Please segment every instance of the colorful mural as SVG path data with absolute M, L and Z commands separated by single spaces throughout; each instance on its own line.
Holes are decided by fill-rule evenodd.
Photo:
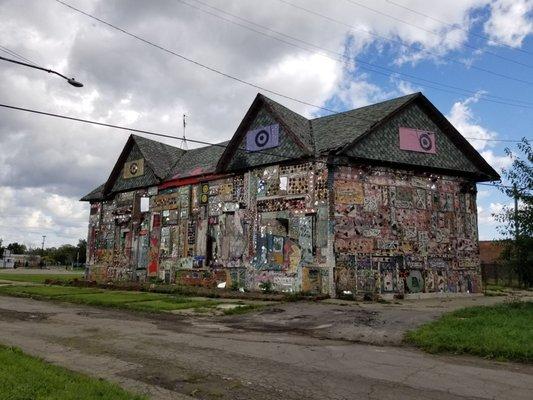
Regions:
M 98 280 L 157 280 L 162 282 L 213 287 L 220 284 L 237 289 L 259 290 L 266 286 L 281 292 L 328 293 L 333 296 L 345 293 L 368 297 L 432 293 L 477 293 L 481 291 L 478 244 L 475 182 L 498 178 L 497 174 L 431 105 L 421 94 L 415 94 L 357 110 L 371 118 L 380 117 L 366 128 L 353 122 L 346 113 L 309 120 L 260 95 L 256 99 L 229 143 L 186 151 L 136 136 L 130 137 L 107 182 L 82 199 L 91 202 L 88 242 L 89 277 Z
M 412 172 L 376 167 L 372 169 L 352 166 L 336 168 L 334 183 L 335 203 L 334 207 L 336 270 L 338 289 L 347 290 L 360 294 L 367 293 L 394 293 L 453 292 L 472 293 L 480 291 L 480 275 L 478 255 L 475 191 L 471 183 L 463 179 L 446 176 L 428 175 L 418 175 Z

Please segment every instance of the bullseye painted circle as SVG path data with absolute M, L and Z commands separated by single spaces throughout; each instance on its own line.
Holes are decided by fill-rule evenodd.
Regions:
M 130 171 L 131 175 L 135 175 L 138 171 L 138 165 L 136 163 L 132 163 L 129 168 L 129 173 Z
M 257 133 L 255 137 L 255 142 L 258 148 L 259 147 L 263 147 L 268 143 L 269 139 L 269 134 L 266 130 L 262 130 L 258 132 Z
M 426 150 L 427 151 L 431 150 L 433 145 L 430 136 L 426 133 L 421 133 L 419 137 L 419 143 L 422 149 Z

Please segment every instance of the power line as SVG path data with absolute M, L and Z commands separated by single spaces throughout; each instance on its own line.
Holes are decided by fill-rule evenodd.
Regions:
M 258 27 L 265 30 L 326 52 L 339 57 L 332 57 L 320 52 L 314 51 L 277 37 L 242 24 L 188 3 L 182 0 L 176 0 L 187 6 L 222 20 L 293 47 L 295 47 L 314 54 L 318 54 L 338 62 L 347 62 L 359 68 L 389 77 L 400 75 L 410 78 L 404 80 L 426 87 L 448 93 L 464 95 L 464 93 L 475 95 L 481 100 L 522 108 L 529 108 L 533 107 L 533 103 L 499 96 L 484 94 L 480 94 L 479 91 L 475 91 L 422 78 L 414 75 L 401 72 L 379 65 L 367 62 L 357 57 L 352 58 L 362 64 L 373 67 L 371 68 L 358 65 L 348 56 L 300 39 L 282 32 L 277 31 L 255 22 L 227 12 L 219 8 L 210 5 L 198 0 L 192 0 L 216 11 Z M 418 82 L 421 81 L 453 89 L 455 90 L 447 90 Z M 372 68 L 380 68 L 391 73 L 386 73 Z M 499 99 L 504 101 L 489 100 L 491 99 Z
M 506 185 L 499 183 L 491 183 L 483 182 L 479 182 L 476 184 L 481 185 L 495 187 L 500 187 L 508 189 L 515 189 L 515 187 L 514 186 Z M 524 190 L 527 188 L 522 188 L 524 189 L 518 189 L 520 190 Z
M 352 0 L 344 0 L 347 2 L 357 6 L 387 17 L 394 20 L 404 24 L 410 26 L 414 27 L 420 30 L 438 37 L 440 38 L 442 36 L 438 33 L 433 31 L 403 20 L 394 16 L 360 3 L 356 1 Z M 461 44 L 466 47 L 478 52 L 489 54 L 497 58 L 519 65 L 529 68 L 533 68 L 533 66 L 498 54 L 491 51 L 474 46 L 454 40 L 455 43 Z
M 391 0 L 386 0 L 387 2 L 396 6 L 397 7 L 404 9 L 421 16 L 450 27 L 452 28 L 461 30 L 470 35 L 478 37 L 486 40 L 491 41 L 509 49 L 519 51 L 528 54 L 533 55 L 533 52 L 531 52 L 521 48 L 512 46 L 502 42 L 494 39 L 488 36 L 476 33 L 464 28 L 458 24 L 452 24 L 419 11 L 396 2 Z
M 144 130 L 112 124 L 104 123 L 96 121 L 74 117 L 69 116 L 21 107 L 0 103 L 0 107 L 42 115 L 79 122 L 116 129 L 145 134 L 178 140 L 183 140 L 180 137 L 156 132 L 152 131 Z M 188 138 L 187 141 L 199 144 L 224 148 L 228 148 L 228 145 L 220 143 L 212 143 Z M 488 139 L 466 138 L 465 139 L 485 140 L 511 142 L 521 142 L 521 140 L 508 140 Z M 285 158 L 288 157 L 266 152 L 262 150 L 256 153 L 260 153 Z
M 300 99 L 290 96 L 281 93 L 253 83 L 224 72 L 178 53 L 139 36 L 88 13 L 60 0 L 54 0 L 57 2 L 73 10 L 112 28 L 121 32 L 142 42 L 188 62 L 215 73 L 243 84 L 277 96 L 331 113 L 338 113 L 338 111 L 330 109 L 326 107 L 316 105 Z M 374 121 L 366 120 L 369 122 L 376 122 Z M 365 120 L 363 117 L 358 119 Z
M 71 9 L 121 32 L 127 35 L 170 54 L 208 70 L 230 79 L 280 97 L 335 114 L 340 112 L 326 107 L 316 105 L 269 89 L 255 84 L 229 74 L 184 56 L 176 52 L 166 48 L 123 29 L 88 13 L 60 0 L 55 1 Z M 0 104 L 3 107 L 25 111 L 67 119 L 125 130 L 155 135 L 175 139 L 175 136 L 160 134 L 148 131 L 139 130 L 123 127 L 116 125 L 108 124 L 50 113 L 2 104 Z M 190 142 L 209 145 L 225 147 L 224 145 L 216 144 L 188 139 Z M 465 139 L 486 140 L 477 138 L 467 138 Z M 364 118 L 354 117 L 354 119 L 365 120 Z M 370 120 L 366 119 L 367 122 L 376 122 Z M 490 139 L 494 141 L 500 141 L 496 139 Z M 280 156 L 273 153 L 271 155 Z
M 0 50 L 4 51 L 6 53 L 19 59 L 35 66 L 41 67 L 40 66 L 40 65 L 32 60 L 25 57 L 14 51 L 9 49 L 9 48 L 0 45 Z
M 500 142 L 508 142 L 519 143 L 522 141 L 520 140 L 504 139 L 500 139 L 482 138 L 476 138 L 470 137 L 466 138 L 465 136 L 466 139 L 473 140 L 489 141 Z M 528 139 L 526 140 L 530 140 L 532 139 Z
M 182 139 L 176 136 L 145 130 L 142 130 L 118 125 L 105 123 L 74 117 L 31 109 L 4 104 L 0 103 L 0 107 L 52 117 L 63 119 L 110 128 L 132 132 L 141 133 L 154 136 L 179 140 Z M 287 160 L 288 156 L 283 156 L 279 154 L 264 151 L 252 152 L 247 152 L 244 148 L 237 147 L 236 151 L 243 151 L 250 155 L 258 155 L 260 154 L 273 156 Z M 226 149 L 229 145 L 218 143 L 213 143 L 192 139 L 187 139 L 189 142 L 204 145 L 218 147 Z M 484 183 L 478 183 L 478 184 L 496 187 L 513 188 L 511 187 L 500 184 Z M 509 142 L 512 140 L 501 140 L 491 139 L 494 141 L 504 141 Z M 473 138 L 464 138 L 468 140 Z M 513 141 L 517 143 L 521 141 Z
M 132 132 L 141 133 L 149 135 L 178 140 L 182 140 L 182 138 L 172 135 L 165 134 L 152 131 L 138 129 L 111 124 L 64 115 L 37 110 L 0 103 L 0 107 L 42 115 L 52 117 L 68 120 L 105 127 Z M 223 148 L 227 148 L 229 145 L 218 143 L 213 143 L 187 138 L 187 142 Z M 253 155 L 263 154 L 278 157 L 284 159 L 288 159 L 289 157 L 274 153 L 267 152 L 261 149 L 260 151 L 247 153 Z M 237 148 L 237 150 L 246 151 L 245 149 Z
M 275 95 L 280 97 L 329 112 L 334 113 L 338 112 L 324 107 L 315 105 L 305 101 L 281 93 L 261 86 L 247 81 L 224 72 L 178 53 L 127 31 L 119 27 L 101 19 L 60 0 L 54 0 L 57 2 L 65 6 L 90 18 L 98 21 L 129 36 L 161 50 L 207 70 L 249 86 Z
M 336 19 L 309 9 L 295 4 L 285 0 L 276 0 L 282 3 L 316 16 L 341 25 L 347 27 L 351 30 L 361 31 L 373 36 L 377 37 L 390 42 L 395 43 L 407 48 L 411 48 L 412 46 L 400 40 L 396 40 L 365 29 L 359 28 Z M 466 61 L 461 60 L 439 54 L 426 49 L 419 49 L 422 52 L 433 55 L 439 58 L 451 61 L 462 65 L 466 65 L 470 68 L 502 78 L 530 85 L 533 85 L 533 81 L 529 81 L 518 78 L 491 70 L 477 66 L 468 64 Z

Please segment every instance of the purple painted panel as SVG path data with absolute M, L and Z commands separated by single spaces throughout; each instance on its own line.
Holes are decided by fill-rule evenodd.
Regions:
M 261 127 L 247 132 L 246 139 L 246 150 L 251 152 L 260 151 L 265 149 L 277 147 L 279 144 L 279 124 L 274 124 L 267 126 Z

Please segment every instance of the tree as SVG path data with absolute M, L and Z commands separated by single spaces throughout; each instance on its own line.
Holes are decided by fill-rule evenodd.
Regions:
M 504 257 L 517 274 L 522 285 L 533 286 L 533 150 L 528 140 L 524 138 L 517 146 L 523 155 L 521 159 L 509 149 L 505 149 L 506 154 L 513 160 L 510 170 L 503 170 L 502 175 L 509 181 L 510 185 L 501 186 L 501 191 L 516 201 L 514 207 L 505 206 L 501 213 L 494 215 L 497 221 L 501 223 L 498 230 L 506 238 L 505 245 Z
M 78 255 L 77 253 L 78 258 L 77 262 L 84 264 L 86 261 L 87 241 L 84 239 L 79 239 L 77 247 Z
M 53 251 L 52 256 L 56 263 L 63 265 L 69 265 L 76 261 L 77 248 L 75 246 L 68 244 L 64 244 L 66 245 L 62 245 Z
M 0 257 L 4 256 L 3 255 L 4 249 L 3 245 L 3 241 L 1 237 L 0 239 Z
M 27 250 L 26 246 L 23 244 L 21 244 L 17 243 L 19 242 L 9 243 L 6 249 L 10 251 L 11 251 L 12 254 L 25 254 Z

